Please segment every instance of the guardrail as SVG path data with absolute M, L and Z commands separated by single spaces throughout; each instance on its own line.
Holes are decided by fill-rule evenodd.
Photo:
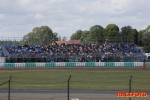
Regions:
M 119 67 L 130 67 L 139 66 L 143 66 L 143 62 L 52 62 L 44 63 L 40 63 L 34 62 L 36 63 L 0 63 L 0 67 L 5 67 L 5 68 L 9 67 L 7 68 L 16 67 L 81 67 L 79 66 L 83 67 L 81 66 L 90 67 L 97 67 L 95 66 L 100 67 L 116 67 L 114 66 Z M 149 66 L 150 68 L 150 62 L 146 62 L 148 68 Z

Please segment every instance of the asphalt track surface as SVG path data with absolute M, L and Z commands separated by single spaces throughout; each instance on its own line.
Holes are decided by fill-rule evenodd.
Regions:
M 67 91 L 65 90 L 11 90 L 11 93 L 67 93 Z M 75 90 L 70 90 L 70 93 L 88 93 L 92 94 L 90 93 L 99 94 L 106 94 L 104 93 L 109 94 L 117 94 L 115 93 L 119 91 L 91 91 L 77 90 L 79 91 Z M 0 90 L 0 93 L 8 93 L 8 90 Z
M 48 93 L 53 93 L 51 94 L 58 93 L 67 93 L 67 91 L 65 90 L 12 90 L 9 92 L 14 93 L 38 93 L 42 94 L 43 92 L 43 94 Z M 70 90 L 70 93 L 81 93 L 85 94 L 83 93 L 88 94 L 88 93 L 91 94 L 116 94 L 118 92 L 129 92 L 127 91 L 92 91 L 78 90 Z M 8 90 L 0 90 L 0 93 L 8 93 Z M 150 92 L 145 92 L 149 95 L 150 95 Z
M 150 67 L 148 67 L 145 69 L 143 69 L 142 65 L 141 67 L 137 66 L 132 67 L 134 66 L 123 67 L 117 66 L 113 67 L 115 66 L 111 67 L 113 66 L 107 66 L 103 67 L 99 66 L 101 67 L 97 67 L 93 66 L 95 67 L 89 66 L 91 67 L 46 67 L 48 68 L 44 67 L 38 67 L 30 68 L 22 67 L 8 68 L 1 67 L 0 70 L 150 70 Z

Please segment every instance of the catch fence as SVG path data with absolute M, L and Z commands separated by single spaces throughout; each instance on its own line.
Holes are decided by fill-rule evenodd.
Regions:
M 80 100 L 127 100 L 127 98 L 121 98 L 117 97 L 117 92 L 145 92 L 149 95 L 148 92 L 150 88 L 149 87 L 149 80 L 150 78 L 147 76 L 132 75 L 132 79 L 130 75 L 118 75 L 114 73 L 114 76 L 113 74 L 106 76 L 101 75 L 100 77 L 97 71 L 85 73 L 88 75 L 83 75 L 86 74 L 81 71 L 72 72 L 65 73 L 61 72 L 54 75 L 50 74 L 52 76 L 40 76 L 42 75 L 36 73 L 34 77 L 27 76 L 16 74 L 17 75 L 12 75 L 11 86 L 10 95 L 7 94 L 10 92 L 5 90 L 9 89 L 8 88 L 8 84 L 7 84 L 0 86 L 0 100 L 5 100 L 10 97 L 11 98 L 7 100 L 71 100 L 77 98 Z M 149 96 L 146 97 L 139 97 L 129 98 L 129 100 L 149 100 L 150 98 Z M 2 83 L 9 79 L 10 78 L 2 75 L 0 77 L 0 83 Z M 92 74 L 92 77 L 88 76 Z M 70 77 L 69 73 L 70 74 L 72 75 Z M 22 91 L 27 91 L 25 92 Z

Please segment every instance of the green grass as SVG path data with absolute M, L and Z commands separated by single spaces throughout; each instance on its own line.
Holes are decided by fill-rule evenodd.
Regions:
M 131 75 L 133 76 L 132 79 L 132 91 L 150 91 L 150 70 L 9 70 L 11 71 L 5 70 L 1 70 L 0 73 L 0 84 L 1 84 L 9 79 L 9 76 L 12 75 L 11 84 L 11 89 L 20 89 L 31 90 L 35 89 L 46 90 L 50 89 L 51 90 L 67 90 L 67 83 L 69 75 L 71 75 L 72 76 L 70 80 L 70 89 L 73 90 L 121 90 L 128 91 L 129 87 L 129 80 Z M 8 84 L 4 84 L 6 85 L 0 86 L 0 89 L 8 89 Z

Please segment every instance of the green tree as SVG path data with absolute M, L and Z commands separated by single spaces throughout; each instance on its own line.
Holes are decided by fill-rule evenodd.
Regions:
M 142 42 L 144 44 L 144 48 L 143 48 L 145 52 L 150 52 L 150 25 L 143 31 Z
M 148 46 L 150 42 L 150 32 L 144 32 L 143 34 L 142 41 L 145 46 Z
M 130 26 L 125 26 L 121 28 L 121 32 L 120 32 L 123 38 L 124 37 L 128 37 L 132 30 L 132 27 Z
M 82 36 L 81 36 L 80 40 L 82 44 L 89 44 L 90 42 L 90 34 L 89 36 L 90 33 L 91 32 L 86 30 L 82 32 Z
M 77 38 L 76 34 L 72 34 L 70 38 L 72 40 L 76 40 Z
M 148 46 L 150 42 L 150 24 L 143 32 L 142 30 L 143 34 L 142 39 L 142 43 L 146 46 Z
M 107 42 L 110 42 L 108 41 L 113 42 L 117 42 L 120 38 L 119 27 L 115 24 L 108 24 L 105 29 L 107 33 L 107 37 L 106 35 L 107 38 Z
M 144 49 L 145 52 L 150 52 L 150 32 L 145 32 L 144 34 L 143 32 L 142 42 L 144 45 L 143 49 Z
M 58 39 L 57 35 L 59 35 L 57 33 L 53 33 L 51 29 L 47 26 L 40 26 L 42 27 L 37 27 L 33 28 L 32 32 L 30 32 L 26 35 L 23 37 L 22 42 L 24 44 L 28 43 L 30 45 L 35 45 L 39 44 L 42 45 L 49 44 L 53 41 L 57 40 Z
M 122 42 L 125 43 L 129 43 L 134 40 L 134 37 L 130 37 L 131 31 L 132 31 L 132 27 L 130 26 L 125 26 L 121 28 L 121 32 L 120 33 L 122 38 Z
M 103 27 L 99 25 L 94 25 L 96 26 L 92 26 L 90 29 L 90 34 L 89 35 L 91 43 L 102 43 L 103 41 L 103 39 L 106 34 L 106 33 Z
M 148 26 L 145 30 L 146 32 L 150 32 L 150 25 L 148 25 Z
M 71 40 L 80 40 L 80 39 L 82 35 L 82 31 L 81 30 L 77 30 L 74 34 L 71 35 Z
M 138 31 L 136 29 L 132 29 L 130 34 L 129 35 L 130 38 L 134 40 L 130 40 L 129 38 L 130 42 L 133 41 L 135 43 L 133 44 L 138 44 Z
M 144 34 L 145 30 L 140 30 L 138 34 L 138 45 L 140 46 L 144 46 L 142 40 L 143 36 L 143 32 Z

